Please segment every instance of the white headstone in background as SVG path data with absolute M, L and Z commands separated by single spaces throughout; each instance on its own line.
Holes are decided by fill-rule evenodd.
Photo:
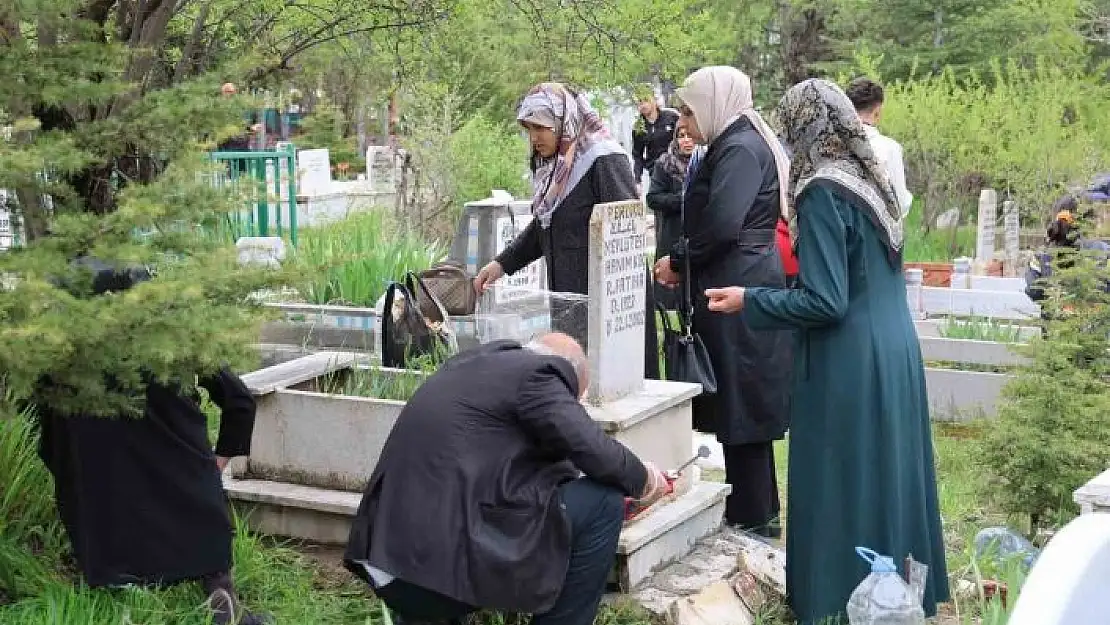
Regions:
M 14 228 L 10 212 L 7 208 L 8 196 L 8 191 L 0 189 L 0 250 L 7 250 L 14 246 Z
M 504 276 L 498 281 L 495 296 L 497 303 L 503 303 L 518 300 L 537 297 L 537 293 L 545 290 L 544 271 L 545 267 L 544 261 L 540 259 L 521 269 L 511 276 Z M 495 245 L 496 254 L 502 252 L 514 238 L 524 230 L 533 219 L 533 215 L 518 215 L 513 217 L 506 216 L 497 218 L 494 225 Z
M 998 200 L 996 191 L 992 189 L 982 189 L 979 202 L 977 225 L 977 243 L 975 260 L 979 263 L 984 265 L 993 261 L 995 236 L 995 224 Z
M 1017 269 L 1020 253 L 1020 216 L 1016 203 L 1012 201 L 1004 201 L 1003 208 L 1004 246 L 1006 270 L 1008 276 L 1018 276 Z
M 274 268 L 280 267 L 280 263 L 285 257 L 285 251 L 284 240 L 280 237 L 241 237 L 236 242 L 239 265 L 257 265 Z
M 588 346 L 591 373 L 589 398 L 592 403 L 602 403 L 615 400 L 641 390 L 644 382 L 645 325 L 647 277 L 646 261 L 647 245 L 647 218 L 643 203 L 639 199 L 595 205 L 590 222 L 588 282 L 589 303 Z
M 297 151 L 297 194 L 302 195 L 318 195 L 329 192 L 332 180 L 331 175 L 329 150 L 325 148 Z
M 399 160 L 400 154 L 390 146 L 368 146 L 366 156 L 367 177 L 371 191 L 395 192 L 400 165 Z

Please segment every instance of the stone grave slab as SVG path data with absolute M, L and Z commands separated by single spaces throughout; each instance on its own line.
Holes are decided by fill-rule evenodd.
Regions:
M 1021 230 L 1020 217 L 1017 205 L 1014 201 L 1008 200 L 1003 203 L 1003 219 L 1005 264 L 1004 269 L 1007 277 L 1013 277 L 1021 275 L 1019 264 L 1020 254 L 1020 238 Z
M 992 189 L 983 189 L 980 194 L 977 224 L 976 262 L 981 268 L 993 260 L 995 246 L 995 223 L 997 215 L 998 196 L 996 191 Z
M 1008 621 L 1009 625 L 1095 625 L 1110 621 L 1110 514 L 1084 514 L 1070 522 L 1048 542 L 1030 571 Z
M 1074 502 L 1080 507 L 1081 514 L 1104 513 L 1110 513 L 1110 470 L 1107 470 L 1085 484 L 1074 492 L 1073 497 Z
M 330 190 L 331 182 L 330 158 L 328 148 L 297 151 L 297 191 L 299 195 L 312 196 L 326 193 Z
M 592 374 L 588 396 L 591 402 L 597 404 L 611 401 L 636 392 L 643 388 L 645 343 L 647 274 L 646 265 L 647 220 L 644 205 L 639 199 L 596 205 L 590 220 L 588 281 L 590 297 L 588 329 L 588 350 Z

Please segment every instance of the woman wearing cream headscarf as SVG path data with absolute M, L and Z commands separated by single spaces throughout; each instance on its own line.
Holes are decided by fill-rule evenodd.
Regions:
M 787 428 L 792 336 L 789 332 L 754 332 L 743 317 L 709 313 L 702 292 L 708 288 L 732 285 L 783 287 L 786 281 L 776 245 L 775 230 L 784 202 L 788 160 L 776 138 L 754 108 L 749 77 L 732 67 L 708 67 L 691 74 L 678 91 L 682 121 L 692 138 L 708 147 L 690 166 L 684 200 L 683 236 L 671 252 L 656 263 L 656 280 L 675 287 L 688 262 L 694 303 L 693 328 L 704 341 L 718 381 L 718 392 L 694 399 L 694 422 L 699 431 L 715 434 L 724 447 L 726 478 L 733 489 L 726 506 L 726 523 L 770 537 L 779 536 L 779 501 L 772 442 L 782 438 Z
M 711 310 L 742 313 L 754 327 L 769 330 L 788 328 L 801 329 L 800 353 L 805 354 L 796 382 L 791 419 L 786 580 L 788 599 L 800 625 L 838 621 L 854 588 L 869 574 L 869 565 L 854 555 L 856 546 L 867 546 L 900 562 L 909 554 L 930 567 L 922 604 L 928 617 L 949 595 L 941 521 L 939 512 L 925 375 L 917 334 L 905 302 L 905 284 L 902 269 L 903 209 L 848 97 L 834 83 L 810 79 L 787 91 L 778 112 L 794 154 L 789 188 L 796 206 L 800 286 L 794 290 L 740 287 L 708 291 Z

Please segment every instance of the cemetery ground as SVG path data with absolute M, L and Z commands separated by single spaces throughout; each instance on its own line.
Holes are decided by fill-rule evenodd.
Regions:
M 68 555 L 68 544 L 53 507 L 49 475 L 36 456 L 33 435 L 23 419 L 0 420 L 0 483 L 8 487 L 0 493 L 0 622 L 17 624 L 124 623 L 139 625 L 202 625 L 205 621 L 200 588 L 189 584 L 163 590 L 132 589 L 93 591 L 75 586 L 76 572 Z M 340 551 L 254 535 L 239 523 L 235 543 L 235 577 L 246 605 L 274 614 L 277 623 L 334 625 L 383 623 L 382 612 L 370 593 L 339 566 Z M 313 303 L 373 307 L 389 280 L 401 277 L 405 270 L 424 268 L 443 255 L 446 246 L 394 234 L 388 215 L 370 210 L 326 227 L 305 229 L 291 259 L 302 275 L 298 285 L 300 299 Z M 1011 608 L 1021 580 L 984 562 L 974 562 L 971 556 L 971 539 L 980 528 L 1007 523 L 987 490 L 985 469 L 979 468 L 981 435 L 991 426 L 987 421 L 934 425 L 939 487 L 953 593 L 982 578 L 1009 582 Z M 964 592 L 946 610 L 944 623 L 1005 624 L 1005 614 L 998 603 Z M 987 319 L 942 326 L 944 336 L 1007 341 L 1010 330 Z M 649 625 L 651 619 L 633 606 L 621 604 L 604 607 L 597 623 L 604 625 Z M 772 606 L 756 621 L 762 625 L 788 625 L 782 606 Z M 780 486 L 785 500 L 787 455 L 785 441 L 777 446 Z M 513 624 L 516 619 L 487 614 L 479 620 L 485 625 Z M 916 244 L 922 249 L 943 249 L 946 242 L 926 238 Z M 723 480 L 723 475 L 707 472 L 705 479 Z
M 203 596 L 198 586 L 188 584 L 164 590 L 128 589 L 110 591 L 75 588 L 75 572 L 67 555 L 68 545 L 53 508 L 49 475 L 35 455 L 33 435 L 25 420 L 3 421 L 0 431 L 0 484 L 12 485 L 0 502 L 0 622 L 13 624 L 130 623 L 137 625 L 204 625 Z M 339 550 L 255 536 L 239 525 L 235 542 L 235 576 L 246 605 L 273 613 L 278 624 L 367 625 L 385 622 L 371 594 L 339 566 Z M 978 466 L 979 438 L 990 423 L 976 422 L 968 424 L 937 424 L 934 430 L 940 495 L 953 593 L 960 587 L 960 580 L 999 579 L 1011 583 L 1010 607 L 1020 580 L 986 562 L 974 562 L 971 556 L 971 539 L 980 528 L 1006 523 L 985 492 L 984 473 Z M 946 608 L 947 623 L 971 623 L 1000 624 L 1005 622 L 1001 605 L 965 595 Z M 598 625 L 649 625 L 650 619 L 632 605 L 619 604 L 607 606 L 597 620 Z M 788 625 L 780 606 L 772 606 L 756 621 L 762 625 Z M 777 446 L 779 477 L 785 499 L 787 453 L 785 441 Z M 496 615 L 485 615 L 483 625 L 501 625 L 515 622 Z M 724 475 L 710 471 L 703 478 L 721 480 Z

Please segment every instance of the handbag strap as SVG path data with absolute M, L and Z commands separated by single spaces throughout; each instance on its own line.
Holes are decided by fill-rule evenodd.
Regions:
M 689 339 L 693 333 L 692 324 L 694 307 L 691 283 L 691 272 L 689 254 L 689 238 L 686 231 L 685 208 L 686 195 L 689 185 L 696 173 L 696 169 L 700 164 L 700 154 L 695 154 L 697 163 L 692 157 L 684 182 L 682 195 L 680 199 L 680 216 L 681 230 L 679 239 L 685 256 L 683 265 L 681 310 L 679 312 L 680 323 L 685 337 Z
M 661 318 L 661 323 L 664 334 L 671 334 L 675 332 L 669 316 L 669 312 L 663 304 L 657 302 L 655 305 L 655 309 L 659 314 Z

